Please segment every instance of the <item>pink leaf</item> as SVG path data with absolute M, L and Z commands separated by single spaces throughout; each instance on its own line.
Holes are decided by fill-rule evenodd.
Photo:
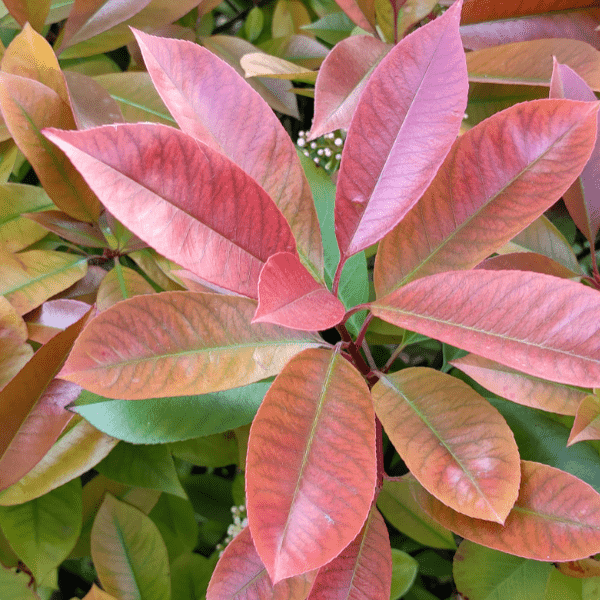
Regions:
M 207 280 L 227 289 L 256 298 L 259 273 L 270 254 L 282 251 L 295 252 L 295 243 L 289 227 L 283 216 L 263 189 L 250 177 L 226 157 L 178 130 L 155 124 L 124 124 L 77 132 L 46 130 L 45 135 L 63 149 L 110 212 L 133 232 L 163 255 Z
M 476 269 L 495 270 L 515 270 L 540 273 L 568 279 L 581 279 L 581 274 L 573 271 L 549 257 L 533 252 L 513 252 L 511 253 L 498 255 L 487 259 L 477 265 Z
M 586 236 L 592 247 L 592 254 L 594 251 L 596 234 L 600 228 L 600 142 L 596 141 L 596 144 L 588 161 L 577 181 L 564 193 L 563 200 L 573 220 L 582 233 Z M 597 97 L 581 77 L 566 65 L 560 65 L 555 59 L 550 89 L 550 97 L 570 99 L 591 102 L 595 102 Z
M 594 395 L 587 395 L 582 401 L 577 411 L 576 416 L 567 444 L 569 446 L 575 443 L 586 440 L 600 440 L 600 401 L 598 397 Z
M 252 424 L 248 447 L 246 489 L 249 523 L 257 550 L 274 582 L 321 567 L 340 553 L 356 536 L 363 526 L 373 500 L 376 478 L 375 441 L 375 423 L 372 403 L 367 385 L 357 370 L 336 351 L 316 349 L 303 352 L 289 362 L 272 384 Z
M 376 507 L 372 507 L 369 517 L 357 537 L 332 561 L 320 569 L 308 599 L 309 600 L 389 600 L 392 575 L 392 556 L 387 528 L 384 521 Z
M 594 145 L 598 105 L 545 99 L 519 104 L 497 114 L 479 124 L 457 140 L 427 191 L 406 217 L 383 241 L 377 259 L 374 280 L 378 295 L 383 295 L 416 278 L 443 271 L 471 268 L 509 241 L 556 202 L 581 171 Z
M 310 189 L 291 139 L 273 112 L 257 92 L 228 65 L 206 49 L 186 41 L 155 37 L 136 31 L 136 36 L 153 82 L 162 98 L 182 130 L 224 154 L 250 175 L 266 190 L 285 216 L 297 241 L 301 258 L 313 265 L 318 277 L 322 276 L 323 262 L 319 226 Z
M 373 71 L 391 48 L 373 36 L 351 36 L 337 44 L 328 55 L 319 70 L 315 87 L 315 106 L 313 124 L 307 139 L 313 139 L 340 128 L 348 129 L 362 92 Z
M 458 31 L 461 2 L 457 3 L 439 18 L 420 28 L 400 42 L 380 63 L 365 86 L 349 130 L 341 162 L 335 208 L 336 235 L 343 260 L 379 240 L 401 220 L 427 188 L 457 135 L 464 113 L 468 89 L 464 54 Z
M 414 481 L 413 493 L 421 506 L 429 515 L 446 527 L 463 537 L 484 546 L 514 555 L 541 561 L 570 561 L 586 558 L 600 551 L 600 495 L 589 485 L 570 474 L 547 465 L 521 460 L 522 482 L 518 498 L 504 525 L 467 517 L 442 504 Z
M 266 322 L 306 331 L 315 331 L 328 329 L 335 326 L 343 319 L 345 312 L 344 305 L 324 286 L 316 281 L 305 268 L 295 254 L 287 253 L 278 253 L 270 257 L 261 271 L 258 288 L 259 304 L 252 322 Z
M 441 273 L 417 280 L 370 305 L 373 314 L 393 324 L 443 341 L 537 377 L 583 387 L 600 387 L 600 293 L 575 282 L 541 274 L 516 271 L 492 271 L 476 270 Z

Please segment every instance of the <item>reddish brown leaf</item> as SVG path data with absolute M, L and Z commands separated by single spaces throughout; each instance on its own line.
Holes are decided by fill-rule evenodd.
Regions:
M 39 349 L 31 359 L 0 393 L 0 418 L 3 424 L 0 434 L 0 489 L 5 489 L 20 479 L 38 463 L 54 443 L 74 414 L 64 411 L 65 406 L 76 399 L 80 392 L 79 386 L 54 379 L 82 328 L 86 319 L 85 314 L 81 319 L 56 336 Z
M 451 361 L 452 365 L 464 372 L 478 383 L 495 394 L 522 405 L 560 414 L 575 415 L 579 405 L 589 392 L 582 389 L 543 380 L 515 370 L 488 359 L 472 354 Z
M 521 42 L 516 42 L 474 51 L 467 54 L 467 63 L 470 81 L 478 81 L 492 83 L 531 85 L 550 85 L 553 55 L 560 63 L 570 66 L 581 76 L 593 90 L 600 91 L 600 52 L 585 42 L 571 39 L 544 39 Z
M 280 253 L 270 256 L 260 274 L 258 290 L 259 301 L 257 310 L 252 320 L 253 323 L 260 322 L 272 323 L 305 331 L 315 331 L 328 329 L 337 325 L 344 317 L 346 307 L 323 285 L 318 283 L 305 268 L 295 254 L 287 253 Z
M 5 298 L 0 296 L 0 391 L 14 377 L 33 355 L 33 350 L 31 346 L 26 343 L 28 336 L 27 331 L 27 327 L 22 318 L 12 306 Z
M 588 239 L 594 252 L 596 235 L 600 227 L 600 143 L 597 141 L 590 158 L 577 181 L 564 193 L 563 199 L 571 217 L 579 229 Z M 596 101 L 596 96 L 583 79 L 567 66 L 559 64 L 555 59 L 550 91 L 550 97 L 566 98 L 583 101 Z
M 138 399 L 207 393 L 241 386 L 277 374 L 290 358 L 308 347 L 320 346 L 324 343 L 316 336 L 266 324 L 249 325 L 256 308 L 256 302 L 245 298 L 188 292 L 165 292 L 154 295 L 135 296 L 104 311 L 93 319 L 79 337 L 60 376 L 98 394 L 119 399 Z
M 24 216 L 41 225 L 46 229 L 55 233 L 65 239 L 74 243 L 90 247 L 106 247 L 107 243 L 98 224 L 94 223 L 87 223 L 74 218 L 61 211 L 49 210 L 49 211 L 30 213 L 24 213 Z
M 580 278 L 582 275 L 571 270 L 554 260 L 546 256 L 532 252 L 516 252 L 495 256 L 487 259 L 477 265 L 476 269 L 495 270 L 513 270 L 526 271 L 540 273 L 568 279 L 576 278 Z
M 381 244 L 374 275 L 374 281 L 378 295 L 384 295 L 414 279 L 442 271 L 471 268 L 510 240 L 557 201 L 581 171 L 594 147 L 598 105 L 587 103 L 538 100 L 516 105 L 491 117 L 459 137 L 429 188 L 419 202 Z
M 596 577 L 600 577 L 600 561 L 596 560 L 593 558 L 588 558 L 575 561 L 557 563 L 556 566 L 560 572 L 568 576 L 583 579 Z
M 315 87 L 315 109 L 313 123 L 307 139 L 313 139 L 340 128 L 348 129 L 362 92 L 372 72 L 391 48 L 373 36 L 351 36 L 337 44 L 328 55 L 319 70 Z
M 373 314 L 395 325 L 438 339 L 534 376 L 562 383 L 584 387 L 600 387 L 600 296 L 597 291 L 574 282 L 540 274 L 515 271 L 492 271 L 476 270 L 441 273 L 414 281 L 386 297 L 371 304 Z
M 335 206 L 335 229 L 343 263 L 347 257 L 376 242 L 398 223 L 416 202 L 431 181 L 457 135 L 466 105 L 467 85 L 463 52 L 458 29 L 460 1 L 441 17 L 420 28 L 400 42 L 381 62 L 370 77 L 363 91 L 346 139 L 339 175 Z M 444 95 L 439 92 L 440 81 L 444 81 Z
M 133 232 L 163 255 L 207 280 L 228 289 L 256 299 L 259 273 L 267 258 L 277 252 L 295 252 L 295 243 L 289 226 L 281 213 L 263 189 L 241 169 L 220 153 L 177 130 L 160 125 L 144 124 L 122 124 L 78 132 L 47 130 L 45 135 L 63 149 L 114 216 Z
M 600 35 L 596 30 L 600 17 L 600 8 L 589 8 L 575 11 L 539 14 L 468 25 L 463 25 L 460 29 L 461 36 L 464 46 L 469 49 L 474 50 L 501 45 L 508 41 L 519 42 L 537 39 L 554 38 L 566 38 L 579 40 L 587 43 L 598 49 L 600 45 Z
M 594 395 L 588 395 L 582 401 L 577 410 L 576 416 L 567 444 L 569 446 L 575 443 L 586 440 L 596 440 L 600 439 L 600 399 Z
M 51 0 L 6 0 L 4 4 L 16 21 L 23 27 L 28 21 L 36 30 L 41 31 L 43 27 L 50 8 Z
M 503 523 L 517 498 L 520 480 L 519 453 L 512 432 L 498 411 L 463 381 L 432 369 L 415 367 L 402 370 L 392 375 L 382 376 L 372 390 L 376 413 L 394 446 L 412 473 L 426 489 L 442 502 L 455 510 L 472 517 Z
M 226 548 L 213 573 L 206 595 L 207 600 L 298 600 L 306 598 L 317 572 L 308 573 L 284 580 L 273 586 L 266 570 L 254 546 L 249 527 L 247 527 L 233 539 Z
M 324 349 L 310 349 L 291 360 L 272 384 L 252 424 L 248 448 L 246 489 L 249 523 L 256 548 L 274 582 L 321 567 L 340 553 L 357 535 L 364 523 L 373 499 L 376 476 L 374 413 L 367 385 L 357 370 L 338 353 Z
M 337 600 L 342 598 L 346 600 L 389 600 L 392 575 L 392 556 L 387 528 L 384 521 L 376 507 L 372 507 L 369 517 L 357 537 L 334 559 L 319 570 L 308 600 Z
M 375 4 L 374 0 L 336 0 L 336 2 L 348 17 L 357 25 L 368 32 L 376 33 L 375 26 Z
M 459 535 L 481 545 L 514 555 L 541 561 L 570 561 L 586 558 L 600 551 L 600 496 L 591 486 L 572 475 L 549 466 L 529 461 L 521 461 L 522 482 L 518 498 L 504 525 L 471 518 L 454 511 L 437 500 L 414 480 L 413 491 L 418 502 L 436 520 Z
M 296 239 L 301 258 L 317 278 L 321 278 L 323 270 L 322 248 L 319 228 L 311 192 L 291 139 L 273 112 L 259 95 L 230 67 L 206 49 L 185 41 L 153 37 L 141 32 L 135 32 L 149 72 L 160 95 L 183 131 L 197 138 L 226 155 L 257 181 L 273 199 L 286 218 Z

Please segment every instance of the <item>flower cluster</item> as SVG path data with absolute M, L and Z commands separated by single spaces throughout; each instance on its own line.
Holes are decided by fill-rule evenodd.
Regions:
M 334 132 L 328 133 L 321 137 L 309 142 L 306 138 L 308 132 L 303 131 L 299 131 L 297 145 L 307 157 L 311 158 L 317 165 L 325 169 L 328 174 L 333 174 L 339 167 L 346 134 L 345 130 L 338 130 Z
M 245 505 L 233 506 L 231 508 L 233 523 L 228 527 L 226 538 L 215 547 L 219 552 L 219 556 L 222 555 L 226 547 L 235 537 L 241 533 L 244 528 L 248 525 L 248 521 L 246 507 Z

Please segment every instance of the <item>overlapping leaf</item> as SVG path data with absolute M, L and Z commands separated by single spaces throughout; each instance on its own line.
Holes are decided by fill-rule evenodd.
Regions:
M 380 63 L 365 86 L 348 133 L 341 162 L 336 200 L 336 234 L 343 261 L 349 256 L 376 242 L 398 223 L 417 201 L 433 178 L 457 134 L 466 106 L 467 86 L 464 56 L 458 30 L 461 3 L 459 1 L 441 17 L 414 32 L 397 45 Z M 444 95 L 439 92 L 440 80 L 444 82 Z
M 351 543 L 335 558 L 331 562 L 320 569 L 307 600 L 333 600 L 339 598 L 350 600 L 389 600 L 392 575 L 392 557 L 387 527 L 377 508 L 373 506 L 361 531 Z
M 97 308 L 101 311 L 106 309 L 120 301 L 135 296 L 155 293 L 153 287 L 135 270 L 116 264 L 114 269 L 108 272 L 98 289 Z
M 244 71 L 246 77 L 268 77 L 301 81 L 314 84 L 317 77 L 317 72 L 305 68 L 280 58 L 261 52 L 255 52 L 244 55 L 240 60 L 240 64 Z
M 270 256 L 260 274 L 258 293 L 259 300 L 257 310 L 253 318 L 252 323 L 261 322 L 272 323 L 295 329 L 306 331 L 313 331 L 329 329 L 341 322 L 345 313 L 344 305 L 323 285 L 318 283 L 305 268 L 295 254 L 287 253 L 278 253 Z
M 64 330 L 85 315 L 90 309 L 89 304 L 77 300 L 65 299 L 57 299 L 44 302 L 39 308 L 27 315 L 27 327 L 29 339 L 44 344 L 57 334 Z
M 28 361 L 33 356 L 33 349 L 27 342 L 28 336 L 27 331 L 27 327 L 21 316 L 17 313 L 15 309 L 4 297 L 0 297 L 0 392 Z
M 581 401 L 576 414 L 576 418 L 571 431 L 567 446 L 584 440 L 595 440 L 600 439 L 600 402 L 597 396 L 593 395 L 589 395 Z
M 493 116 L 458 138 L 432 183 L 419 202 L 384 240 L 378 253 L 374 279 L 378 295 L 383 295 L 416 278 L 439 272 L 473 267 L 520 232 L 560 198 L 584 167 L 594 146 L 598 106 L 591 104 L 539 100 L 517 105 Z
M 484 387 L 497 395 L 522 405 L 560 414 L 575 415 L 579 405 L 589 392 L 583 389 L 555 383 L 538 378 L 507 367 L 495 361 L 471 354 L 467 356 L 450 361 L 452 365 L 464 372 Z
M 158 38 L 135 32 L 149 72 L 160 95 L 183 131 L 197 138 L 229 157 L 260 184 L 277 204 L 290 225 L 302 259 L 317 278 L 322 276 L 322 250 L 317 219 L 309 187 L 288 134 L 262 98 L 228 66 L 204 48 L 186 41 Z
M 41 31 L 43 27 L 50 8 L 51 0 L 7 0 L 4 4 L 18 23 L 23 27 L 28 21 L 36 29 Z
M 246 491 L 249 521 L 255 545 L 274 583 L 286 578 L 318 568 L 330 561 L 355 538 L 365 522 L 373 497 L 376 476 L 374 415 L 370 396 L 364 379 L 339 353 L 324 349 L 309 349 L 291 360 L 271 386 L 253 422 L 248 446 Z
M 60 376 L 96 393 L 122 399 L 136 399 L 205 393 L 238 387 L 277 374 L 292 356 L 307 348 L 322 344 L 316 335 L 298 332 L 267 324 L 249 325 L 257 304 L 245 298 L 188 292 L 170 292 L 157 295 L 137 296 L 110 308 L 98 315 L 81 334 Z
M 53 210 L 47 210 L 39 213 L 28 213 L 24 215 L 30 220 L 36 222 L 47 230 L 55 233 L 61 237 L 76 244 L 92 247 L 106 247 L 107 243 L 97 223 L 87 223 L 74 218 L 61 211 Z
M 459 535 L 479 544 L 514 555 L 541 561 L 569 561 L 587 557 L 598 552 L 600 548 L 600 495 L 587 484 L 570 474 L 537 462 L 521 461 L 522 480 L 519 496 L 504 525 L 471 518 L 454 511 L 437 500 L 415 481 L 413 491 L 419 504 L 435 519 Z
M 81 172 L 112 214 L 137 235 L 167 257 L 209 281 L 227 289 L 256 298 L 259 271 L 269 256 L 280 251 L 295 252 L 295 243 L 288 224 L 271 199 L 255 181 L 226 157 L 179 131 L 159 125 L 140 124 L 136 125 L 123 124 L 79 132 L 47 131 L 46 135 L 61 147 Z
M 520 480 L 519 455 L 513 434 L 500 414 L 467 384 L 446 374 L 426 368 L 409 368 L 381 378 L 372 390 L 376 413 L 395 447 L 412 473 L 427 490 L 445 504 L 462 513 L 472 517 L 503 523 L 517 498 Z
M 476 270 L 441 273 L 417 280 L 370 305 L 373 314 L 393 324 L 432 337 L 542 379 L 583 387 L 600 387 L 600 297 L 596 291 L 574 282 L 540 274 L 517 271 L 492 271 Z
M 336 0 L 337 3 L 351 20 L 365 31 L 375 33 L 375 4 L 374 0 Z
M 373 71 L 389 50 L 388 46 L 373 36 L 353 36 L 339 42 L 327 56 L 320 68 L 315 87 L 315 110 L 313 123 L 307 139 L 313 139 L 340 128 L 348 129 L 362 91 Z
M 475 268 L 489 270 L 516 270 L 540 273 L 568 279 L 580 280 L 581 273 L 572 271 L 563 265 L 548 257 L 534 252 L 513 252 L 515 253 L 502 254 L 486 259 Z

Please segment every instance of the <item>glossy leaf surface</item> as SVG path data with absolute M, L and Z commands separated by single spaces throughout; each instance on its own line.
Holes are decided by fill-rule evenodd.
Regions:
M 289 136 L 264 100 L 230 67 L 203 47 L 184 41 L 158 38 L 135 32 L 149 72 L 160 95 L 183 131 L 199 139 L 230 158 L 262 186 L 278 206 L 289 224 L 295 237 L 301 258 L 318 279 L 322 274 L 322 250 L 317 219 L 309 188 Z
M 119 598 L 138 598 L 142 600 L 171 600 L 171 590 L 167 550 L 156 526 L 149 517 L 137 509 L 107 494 L 94 522 L 92 530 L 92 558 L 104 590 Z
M 576 417 L 568 442 L 568 445 L 585 440 L 593 440 L 600 439 L 600 403 L 598 397 L 594 395 L 588 395 L 582 401 L 577 410 Z
M 339 175 L 336 202 L 336 234 L 343 259 L 376 242 L 398 223 L 417 201 L 433 178 L 457 134 L 466 106 L 467 84 L 463 52 L 458 31 L 460 1 L 440 17 L 402 40 L 380 63 L 365 86 L 346 139 Z M 444 95 L 440 97 L 438 85 L 444 80 Z
M 274 324 L 305 331 L 315 331 L 328 329 L 337 325 L 342 320 L 345 313 L 344 305 L 324 285 L 317 283 L 294 253 L 278 253 L 270 256 L 261 272 L 258 287 L 259 303 L 251 323 L 261 322 Z
M 595 325 L 600 307 L 600 299 L 597 292 L 580 284 L 546 275 L 516 271 L 491 271 L 477 270 L 440 273 L 413 282 L 384 298 L 371 304 L 373 314 L 391 323 L 429 336 L 534 376 L 562 383 L 584 387 L 600 386 L 600 331 Z
M 382 242 L 374 278 L 378 295 L 383 295 L 416 278 L 443 271 L 471 268 L 510 240 L 558 200 L 582 170 L 595 144 L 596 108 L 589 104 L 541 100 L 517 105 L 493 116 L 458 138 L 432 183 L 419 202 L 406 217 Z
M 387 527 L 377 508 L 373 506 L 361 531 L 351 543 L 335 558 L 331 562 L 320 569 L 307 600 L 336 600 L 341 597 L 350 600 L 389 600 L 392 575 L 392 557 Z
M 327 56 L 320 68 L 315 87 L 315 112 L 312 126 L 307 138 L 313 139 L 340 128 L 348 129 L 362 91 L 373 71 L 389 50 L 389 46 L 372 36 L 353 36 L 339 42 Z
M 470 518 L 454 511 L 438 501 L 415 482 L 414 492 L 417 500 L 426 511 L 439 522 L 463 537 L 479 544 L 518 556 L 547 562 L 576 560 L 597 553 L 600 546 L 600 495 L 587 484 L 567 473 L 540 463 L 521 461 L 522 481 L 518 499 L 504 525 Z
M 98 394 L 106 394 L 119 399 L 138 399 L 214 392 L 241 386 L 276 374 L 292 356 L 308 347 L 321 344 L 317 336 L 266 324 L 249 325 L 257 304 L 245 298 L 186 292 L 168 292 L 158 295 L 136 296 L 105 311 L 92 320 L 79 338 L 60 376 Z
M 246 489 L 249 523 L 257 550 L 274 582 L 315 569 L 332 560 L 358 534 L 364 523 L 373 498 L 376 474 L 374 414 L 366 383 L 356 370 L 337 353 L 324 349 L 310 349 L 292 359 L 272 384 L 253 422 L 248 448 Z
M 589 392 L 583 389 L 551 382 L 529 375 L 503 365 L 495 361 L 471 354 L 467 356 L 449 361 L 452 365 L 464 372 L 484 387 L 497 395 L 522 405 L 560 414 L 576 415 L 577 407 Z
M 462 513 L 473 517 L 503 523 L 517 498 L 520 479 L 518 450 L 512 433 L 501 415 L 467 384 L 446 374 L 427 368 L 407 368 L 381 378 L 372 391 L 376 413 L 395 447 L 412 473 L 426 489 L 445 504 Z
M 288 224 L 263 189 L 238 167 L 222 155 L 177 130 L 158 125 L 132 125 L 124 124 L 80 132 L 48 131 L 46 135 L 61 147 L 84 174 L 86 179 L 112 214 L 138 236 L 168 258 L 218 286 L 255 298 L 259 272 L 268 256 L 281 251 L 295 252 L 295 243 Z

